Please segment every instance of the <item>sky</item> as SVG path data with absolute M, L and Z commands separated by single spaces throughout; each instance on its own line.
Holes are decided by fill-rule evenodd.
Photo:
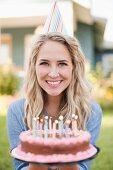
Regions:
M 84 6 L 89 7 L 91 7 L 91 11 L 92 15 L 100 17 L 105 18 L 107 19 L 107 23 L 105 31 L 105 33 L 104 37 L 106 41 L 112 41 L 113 43 L 113 0 L 74 0 L 74 1 L 82 4 L 83 5 L 84 3 Z M 35 2 L 35 3 L 39 1 L 40 0 L 0 0 L 0 3 L 7 2 L 8 2 L 9 5 L 11 1 L 12 2 L 14 3 L 15 1 L 16 5 L 18 1 L 20 5 L 20 2 L 28 3 L 29 2 Z M 11 15 L 11 10 L 10 13 Z M 52 0 L 51 1 L 52 3 Z M 21 12 L 22 14 L 22 11 Z
M 80 3 L 85 5 L 87 7 L 91 6 L 89 7 L 91 7 L 91 11 L 92 15 L 100 17 L 108 19 L 107 20 L 107 22 L 105 31 L 104 38 L 106 41 L 110 41 L 113 42 L 113 0 L 74 0 Z
M 98 16 L 107 18 L 107 23 L 105 31 L 104 38 L 106 41 L 110 41 L 113 42 L 113 0 L 92 0 L 93 2 L 93 8 L 92 13 L 94 13 L 94 15 L 98 15 Z

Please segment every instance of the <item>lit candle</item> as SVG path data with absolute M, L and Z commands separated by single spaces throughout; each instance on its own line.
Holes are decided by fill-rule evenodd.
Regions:
M 72 115 L 72 128 L 74 135 L 75 135 L 78 130 L 77 125 L 77 123 L 78 115 Z
M 52 128 L 52 117 L 50 117 L 49 120 L 49 129 L 51 132 Z
M 39 117 L 37 117 L 37 130 L 39 130 Z
M 39 125 L 40 137 L 43 137 L 43 119 L 40 119 Z
M 53 123 L 53 133 L 52 137 L 55 138 L 56 137 L 56 133 L 57 129 L 58 120 L 55 120 Z
M 41 131 L 43 128 L 43 119 L 40 119 L 39 128 Z
M 37 118 L 35 116 L 32 121 L 32 127 L 33 131 L 32 129 L 33 137 L 36 138 L 37 136 L 37 130 L 36 132 L 37 128 Z
M 70 131 L 69 126 L 71 121 L 69 120 L 67 120 L 66 123 L 66 137 L 70 137 Z
M 60 121 L 58 122 L 58 126 L 59 136 L 62 137 L 63 133 L 63 116 L 62 115 L 59 117 Z
M 44 127 L 44 138 L 47 139 L 48 137 L 48 116 L 45 116 Z

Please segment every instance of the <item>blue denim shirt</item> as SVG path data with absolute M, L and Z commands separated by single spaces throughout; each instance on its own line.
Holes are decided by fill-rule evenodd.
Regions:
M 12 150 L 20 144 L 19 136 L 21 132 L 27 130 L 27 129 L 24 122 L 24 105 L 25 99 L 20 99 L 11 104 L 8 109 L 7 118 L 7 122 L 8 136 L 10 145 L 10 149 Z M 100 129 L 102 116 L 102 111 L 99 105 L 93 100 L 91 102 L 92 110 L 89 118 L 86 125 L 87 130 L 91 133 L 91 144 L 95 145 L 96 144 Z M 28 163 L 14 159 L 14 169 L 17 170 L 27 170 Z M 91 161 L 80 161 L 82 162 L 78 163 L 78 166 L 80 170 L 89 170 Z

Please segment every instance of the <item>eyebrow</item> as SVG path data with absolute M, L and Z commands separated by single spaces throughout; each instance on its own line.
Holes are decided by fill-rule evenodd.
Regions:
M 40 59 L 40 62 L 45 62 L 43 61 L 49 62 L 49 60 L 45 59 Z M 69 62 L 66 60 L 59 60 L 56 62 Z
M 40 61 L 47 61 L 48 62 L 50 60 L 44 59 L 40 59 Z
M 58 60 L 58 62 L 69 62 L 66 60 Z

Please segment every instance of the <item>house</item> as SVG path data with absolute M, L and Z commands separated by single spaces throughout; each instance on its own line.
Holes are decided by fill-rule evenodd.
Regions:
M 39 34 L 42 29 L 47 17 L 47 16 L 51 9 L 52 3 L 49 1 L 38 1 L 40 2 L 35 2 L 31 4 L 27 3 L 28 4 L 18 4 L 20 5 L 14 4 L 4 4 L 0 5 L 1 10 L 0 11 L 1 34 L 0 63 L 1 64 L 12 64 L 17 68 L 18 72 L 24 70 L 26 63 L 29 54 L 32 36 L 36 34 Z M 106 20 L 98 18 L 93 17 L 91 13 L 90 9 L 86 8 L 75 2 L 75 1 L 66 0 L 64 1 L 59 2 L 59 8 L 63 17 L 65 25 L 67 26 L 68 32 L 70 34 L 77 37 L 81 45 L 82 49 L 85 54 L 85 55 L 91 66 L 92 67 L 94 67 L 96 63 L 100 60 L 99 56 L 100 52 L 103 47 L 103 38 L 106 22 Z M 10 13 L 4 13 L 2 9 L 4 8 L 5 6 L 5 12 L 9 7 L 10 9 Z

